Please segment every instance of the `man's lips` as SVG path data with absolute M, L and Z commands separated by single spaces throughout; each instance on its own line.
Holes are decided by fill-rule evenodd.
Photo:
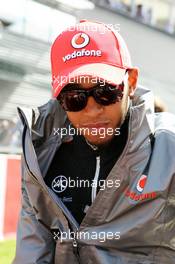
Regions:
M 90 128 L 96 128 L 107 127 L 109 124 L 109 122 L 94 122 L 92 123 L 86 123 L 81 125 L 81 127 Z

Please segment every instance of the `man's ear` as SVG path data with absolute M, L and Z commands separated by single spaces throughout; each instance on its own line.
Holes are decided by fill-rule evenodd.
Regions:
M 129 69 L 128 72 L 128 80 L 129 94 L 130 98 L 132 98 L 134 94 L 137 84 L 138 76 L 138 68 L 131 68 L 133 69 Z

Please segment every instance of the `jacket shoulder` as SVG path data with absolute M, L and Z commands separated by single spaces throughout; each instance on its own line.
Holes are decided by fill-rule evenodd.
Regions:
M 159 144 L 163 147 L 162 148 L 168 147 L 169 151 L 172 150 L 172 152 L 174 152 L 175 146 L 175 115 L 167 112 L 163 112 L 159 113 L 156 113 L 155 116 L 155 138 L 158 143 Z
M 164 131 L 164 133 L 170 133 L 175 136 L 175 115 L 171 113 L 166 112 L 162 112 L 160 113 L 155 113 L 155 133 L 159 133 Z

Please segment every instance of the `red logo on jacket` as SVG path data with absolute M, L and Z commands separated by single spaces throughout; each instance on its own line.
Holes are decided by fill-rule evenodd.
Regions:
M 146 185 L 147 177 L 146 175 L 142 175 L 138 182 L 136 187 L 139 192 L 143 192 L 145 185 Z
M 147 181 L 147 177 L 146 175 L 142 175 L 138 181 L 136 186 L 135 189 L 134 187 L 135 191 L 131 191 L 128 187 L 125 192 L 125 196 L 129 198 L 134 201 L 145 200 L 150 199 L 154 199 L 157 195 L 157 193 L 155 192 L 143 193 L 143 191 L 146 185 Z

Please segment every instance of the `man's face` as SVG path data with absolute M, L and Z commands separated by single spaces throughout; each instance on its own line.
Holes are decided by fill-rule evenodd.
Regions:
M 122 100 L 119 102 L 105 106 L 98 104 L 92 96 L 89 97 L 87 103 L 86 107 L 82 110 L 77 112 L 71 112 L 67 111 L 68 118 L 75 128 L 81 129 L 82 133 L 88 142 L 95 145 L 99 145 L 104 144 L 110 141 L 117 132 L 116 128 L 119 128 L 121 124 L 124 119 L 128 109 L 128 104 L 129 96 L 132 92 L 129 87 L 130 83 L 129 79 L 127 77 L 125 81 L 124 94 Z M 83 89 L 90 89 L 95 85 L 90 78 L 84 78 L 77 81 Z

